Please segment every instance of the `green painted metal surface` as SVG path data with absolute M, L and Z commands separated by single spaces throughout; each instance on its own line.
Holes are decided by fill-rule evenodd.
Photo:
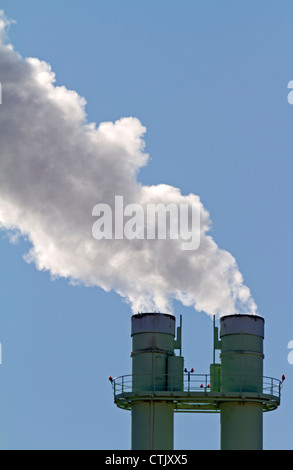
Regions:
M 234 392 L 251 393 L 257 395 L 263 393 L 263 354 L 264 320 L 260 317 L 244 315 L 234 315 L 221 319 L 221 390 L 224 394 Z M 245 449 L 262 450 L 263 444 L 263 406 L 255 400 L 249 401 L 244 399 L 237 402 L 225 402 L 220 404 L 221 418 L 221 450 L 240 450 Z
M 222 402 L 220 407 L 221 413 L 221 450 L 262 450 L 263 446 L 263 412 L 262 405 L 253 400 L 252 401 L 244 400 L 245 401 L 227 402 Z
M 160 402 L 150 399 L 147 401 L 133 401 L 132 406 L 132 450 L 173 450 L 174 444 L 174 406 L 172 402 L 164 401 L 160 401 Z
M 212 392 L 220 392 L 221 390 L 221 364 L 217 363 L 214 363 L 210 365 L 210 378 L 211 376 L 210 383 L 210 387 Z
M 220 320 L 220 339 L 218 338 L 219 332 L 214 323 L 214 343 L 213 362 L 210 366 L 210 374 L 201 375 L 190 372 L 183 373 L 185 361 L 181 355 L 182 341 L 181 343 L 182 321 L 177 329 L 177 336 L 175 340 L 175 320 L 174 316 L 155 313 L 146 313 L 132 316 L 132 374 L 111 379 L 114 391 L 114 400 L 118 407 L 132 412 L 132 450 L 172 450 L 174 445 L 173 441 L 174 429 L 174 412 L 188 412 L 221 413 L 221 450 L 262 449 L 263 412 L 275 410 L 280 404 L 281 380 L 263 376 L 263 354 L 264 322 L 261 317 L 246 315 L 235 315 L 224 317 Z M 220 363 L 216 362 L 216 350 L 220 351 Z M 180 356 L 176 355 L 175 350 L 180 351 Z
M 171 397 L 167 396 L 158 401 L 149 396 L 147 400 L 141 400 L 139 395 L 143 395 L 151 390 L 159 392 L 169 392 L 169 390 L 183 390 L 183 358 L 175 357 L 175 348 L 181 349 L 181 340 L 180 336 L 175 340 L 175 320 L 174 316 L 152 313 L 133 315 L 132 320 L 132 388 L 134 394 L 131 400 L 132 426 L 132 450 L 172 450 L 174 445 L 174 403 Z

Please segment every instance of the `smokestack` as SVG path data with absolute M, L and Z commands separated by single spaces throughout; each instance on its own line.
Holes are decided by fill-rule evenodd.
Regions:
M 261 316 L 249 315 L 232 315 L 223 317 L 220 321 L 221 353 L 221 389 L 223 394 L 229 396 L 236 395 L 239 399 L 228 401 L 224 401 L 220 404 L 221 422 L 221 450 L 262 450 L 263 444 L 263 401 L 259 398 L 263 393 L 263 360 L 264 320 Z
M 263 445 L 263 412 L 275 410 L 280 404 L 281 380 L 263 376 L 263 362 L 264 318 L 254 315 L 231 315 L 220 318 L 220 340 L 218 336 L 218 329 L 214 324 L 214 347 L 213 362 L 210 367 L 210 374 L 195 374 L 193 370 L 187 371 L 184 367 L 184 360 L 181 354 L 182 317 L 177 331 L 177 337 L 175 341 L 175 319 L 172 315 L 156 313 L 143 313 L 132 316 L 131 323 L 132 347 L 132 374 L 115 378 L 110 377 L 114 392 L 114 400 L 118 407 L 131 411 L 132 419 L 132 450 L 172 450 L 174 446 L 174 412 L 206 412 L 221 413 L 221 450 L 261 450 Z M 220 363 L 215 362 L 215 350 L 220 350 Z M 174 354 L 176 350 L 180 350 L 179 355 Z
M 136 396 L 132 401 L 132 450 L 150 449 L 173 450 L 174 422 L 174 403 L 167 395 L 165 400 L 152 400 L 150 396 L 148 400 L 140 400 L 141 393 L 145 398 L 145 392 L 167 392 L 172 370 L 182 375 L 182 389 L 183 387 L 183 363 L 180 357 L 175 356 L 174 349 L 176 345 L 174 341 L 175 335 L 175 318 L 170 315 L 155 313 L 143 313 L 132 317 L 132 382 L 132 389 Z M 176 371 L 175 363 L 179 365 L 178 371 Z

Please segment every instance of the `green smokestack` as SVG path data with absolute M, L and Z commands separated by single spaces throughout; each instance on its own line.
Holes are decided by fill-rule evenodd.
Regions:
M 263 364 L 264 318 L 254 315 L 231 315 L 220 318 L 220 336 L 214 320 L 214 343 L 213 362 L 210 366 L 209 374 L 196 374 L 193 369 L 187 371 L 184 367 L 181 349 L 182 317 L 175 336 L 175 316 L 158 313 L 143 313 L 132 316 L 131 323 L 132 349 L 132 374 L 114 378 L 110 377 L 114 393 L 114 400 L 118 407 L 131 411 L 132 429 L 132 450 L 174 450 L 174 412 L 213 413 L 220 413 L 221 421 L 221 450 L 261 450 L 263 446 L 263 412 L 277 409 L 280 404 L 281 380 L 263 376 Z M 220 362 L 216 362 L 216 350 L 220 351 Z
M 133 399 L 132 404 L 132 450 L 150 450 L 173 450 L 174 424 L 174 405 L 172 399 L 168 395 L 169 386 L 172 385 L 172 374 L 176 378 L 177 384 L 181 374 L 181 386 L 183 390 L 183 367 L 182 358 L 175 356 L 175 318 L 170 315 L 154 313 L 145 313 L 132 316 L 132 362 L 133 392 L 138 395 L 137 400 Z M 158 392 L 167 392 L 166 400 L 151 400 L 145 401 L 140 399 L 140 395 L 150 391 Z
M 222 317 L 220 321 L 221 352 L 220 356 L 221 362 L 221 392 L 227 396 L 235 394 L 239 396 L 239 401 L 225 401 L 220 404 L 221 422 L 221 450 L 262 450 L 263 444 L 263 405 L 258 398 L 263 392 L 263 362 L 264 318 L 253 315 L 233 315 Z

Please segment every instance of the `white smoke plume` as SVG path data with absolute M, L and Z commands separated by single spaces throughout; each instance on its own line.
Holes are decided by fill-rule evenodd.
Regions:
M 85 100 L 74 91 L 55 85 L 55 76 L 49 64 L 34 58 L 23 59 L 6 39 L 5 30 L 9 23 L 1 11 L 0 20 L 0 80 L 2 85 L 3 101 L 0 107 L 0 227 L 14 234 L 13 241 L 21 234 L 31 242 L 31 250 L 25 256 L 26 261 L 35 263 L 37 269 L 49 271 L 53 278 L 62 277 L 87 286 L 97 286 L 107 291 L 114 290 L 130 304 L 133 312 L 144 311 L 172 312 L 172 303 L 174 299 L 210 315 L 219 315 L 237 313 L 256 313 L 256 305 L 231 254 L 219 248 L 209 234 L 211 224 L 209 214 L 196 195 L 183 196 L 179 189 L 167 185 L 143 186 L 137 180 L 138 171 L 148 163 L 148 156 L 144 151 L 144 135 L 146 130 L 138 119 L 130 117 L 97 125 L 87 121 Z M 181 240 L 94 240 L 92 233 L 93 220 L 92 213 L 93 207 L 100 202 L 113 206 L 116 195 L 123 195 L 126 204 L 137 203 L 144 206 L 149 203 L 201 204 L 201 239 L 199 249 L 192 251 L 182 251 Z

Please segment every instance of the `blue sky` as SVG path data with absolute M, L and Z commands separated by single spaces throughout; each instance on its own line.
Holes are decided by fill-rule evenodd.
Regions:
M 138 181 L 147 185 L 164 183 L 179 187 L 183 194 L 199 194 L 213 221 L 212 235 L 219 246 L 233 254 L 266 322 L 265 355 L 265 375 L 277 377 L 286 376 L 280 409 L 264 416 L 264 446 L 268 449 L 292 449 L 292 366 L 288 362 L 288 342 L 293 339 L 292 293 L 292 151 L 293 107 L 287 102 L 288 82 L 293 79 L 292 42 L 293 4 L 289 1 L 234 2 L 230 1 L 124 1 L 118 0 L 49 2 L 3 0 L 1 6 L 7 16 L 16 20 L 9 33 L 10 40 L 22 57 L 37 57 L 51 64 L 59 84 L 74 90 L 86 98 L 88 120 L 100 123 L 135 115 L 146 128 L 146 149 L 152 160 L 139 172 Z M 3 353 L 3 364 L 0 369 L 1 383 L 1 449 L 126 449 L 130 447 L 130 414 L 115 408 L 108 376 L 127 374 L 131 371 L 130 308 L 115 292 L 107 293 L 98 288 L 74 287 L 62 279 L 51 281 L 49 273 L 38 271 L 22 259 L 30 246 L 24 239 L 16 245 L 11 245 L 3 232 L 0 239 L 1 266 L 0 276 L 1 320 L 0 337 Z M 212 323 L 209 317 L 177 302 L 175 306 L 176 317 L 183 313 L 183 351 L 186 365 L 206 374 L 212 358 Z M 180 449 L 215 449 L 219 447 L 219 416 L 186 415 L 175 417 L 175 448 Z

